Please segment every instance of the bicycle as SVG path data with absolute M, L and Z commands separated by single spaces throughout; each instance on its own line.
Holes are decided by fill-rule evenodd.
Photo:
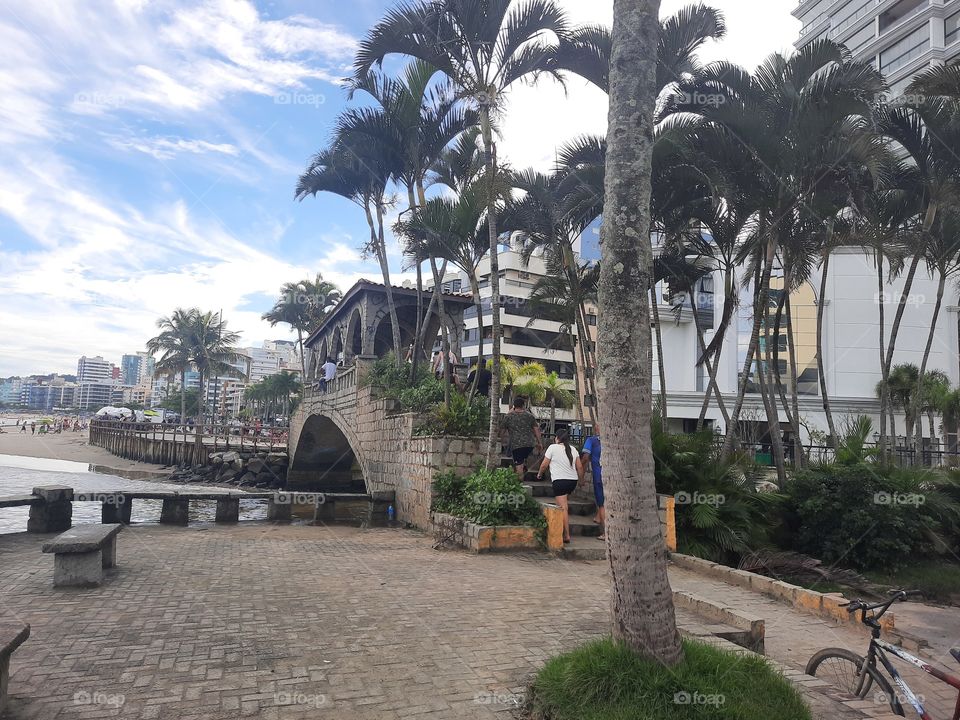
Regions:
M 871 639 L 866 658 L 844 648 L 828 648 L 815 653 L 808 662 L 805 672 L 809 675 L 828 681 L 862 700 L 867 698 L 876 685 L 880 690 L 884 701 L 888 702 L 893 713 L 900 716 L 905 716 L 901 698 L 895 692 L 881 670 L 881 665 L 899 689 L 905 702 L 912 706 L 921 720 L 934 720 L 924 708 L 922 699 L 914 693 L 891 662 L 887 654 L 892 655 L 929 674 L 958 690 L 958 698 L 952 720 L 960 720 L 960 679 L 941 671 L 902 649 L 880 639 L 882 627 L 879 620 L 892 604 L 912 596 L 921 595 L 919 591 L 894 590 L 889 600 L 870 605 L 856 598 L 845 605 L 848 613 L 860 612 L 860 622 L 871 628 Z M 953 657 L 960 663 L 960 648 L 950 650 Z

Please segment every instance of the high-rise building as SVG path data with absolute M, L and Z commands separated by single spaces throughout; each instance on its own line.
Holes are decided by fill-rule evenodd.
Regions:
M 121 360 L 121 376 L 122 384 L 128 386 L 133 386 L 137 384 L 140 378 L 142 358 L 138 355 L 124 354 Z
M 110 383 L 113 379 L 113 368 L 112 364 L 101 356 L 91 357 L 83 356 L 78 360 L 77 383 L 84 383 L 92 382 L 97 383 Z
M 804 23 L 796 46 L 800 48 L 818 39 L 827 38 L 846 45 L 857 59 L 871 62 L 884 74 L 894 96 L 901 95 L 917 73 L 936 64 L 952 64 L 960 61 L 960 0 L 806 0 L 798 5 L 792 14 Z

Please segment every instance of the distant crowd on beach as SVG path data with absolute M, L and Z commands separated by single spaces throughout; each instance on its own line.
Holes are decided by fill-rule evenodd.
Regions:
M 87 429 L 88 425 L 87 421 L 81 421 L 79 417 L 70 417 L 64 416 L 56 418 L 41 418 L 40 420 L 32 419 L 18 418 L 13 426 L 18 434 L 27 434 L 28 430 L 30 435 L 62 434 L 68 432 L 80 432 Z M 8 432 L 0 423 L 0 433 Z

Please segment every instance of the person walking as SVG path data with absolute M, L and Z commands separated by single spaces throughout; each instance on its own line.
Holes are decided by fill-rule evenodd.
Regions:
M 492 372 L 487 368 L 484 357 L 478 357 L 476 366 L 472 369 L 467 378 L 467 386 L 471 388 L 476 381 L 476 394 L 485 397 L 489 397 L 489 390 L 492 378 Z
M 31 435 L 35 435 L 36 433 L 36 423 L 35 421 L 31 421 L 30 425 L 31 429 Z
M 535 448 L 538 454 L 543 450 L 541 431 L 535 417 L 525 409 L 525 398 L 519 397 L 514 400 L 512 410 L 502 417 L 500 423 L 501 433 L 505 432 L 507 436 L 507 444 L 511 449 L 515 471 L 522 482 L 526 469 L 526 463 Z
M 579 455 L 574 447 L 569 443 L 569 431 L 565 429 L 557 433 L 555 443 L 549 446 L 545 453 L 537 475 L 537 481 L 541 480 L 545 472 L 550 471 L 551 482 L 554 496 L 558 505 L 563 509 L 563 543 L 569 543 L 571 539 L 569 517 L 569 508 L 568 497 L 577 487 L 584 477 L 584 466 Z
M 594 423 L 594 433 L 585 442 L 581 456 L 581 460 L 584 467 L 590 462 L 592 480 L 597 511 L 594 522 L 601 526 L 602 531 L 598 539 L 605 540 L 605 521 L 604 494 L 602 480 L 601 443 L 599 423 Z
M 22 423 L 24 424 L 20 424 L 20 428 L 19 432 L 20 434 L 24 434 L 26 431 L 26 423 Z

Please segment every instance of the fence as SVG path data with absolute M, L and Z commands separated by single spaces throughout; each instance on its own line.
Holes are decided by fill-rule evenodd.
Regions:
M 211 453 L 223 451 L 258 452 L 285 452 L 287 448 L 287 428 L 275 426 L 242 426 L 219 424 L 174 425 L 163 423 L 159 424 L 109 420 L 92 420 L 90 426 L 90 444 L 103 448 L 117 456 L 138 461 L 164 465 L 207 465 Z
M 942 449 L 938 446 L 925 446 L 918 449 L 899 443 L 893 446 L 887 445 L 886 453 L 891 462 L 900 467 L 960 468 L 960 452 Z M 759 464 L 771 466 L 774 464 L 770 443 L 749 443 L 741 442 L 739 446 L 755 459 Z M 802 445 L 806 460 L 813 463 L 820 462 L 832 462 L 835 458 L 835 449 L 829 446 L 806 444 Z M 786 465 L 792 465 L 794 458 L 793 444 L 787 441 L 784 445 L 784 457 Z M 864 446 L 865 454 L 880 455 L 879 445 L 871 443 Z M 722 445 L 722 438 L 717 444 Z

